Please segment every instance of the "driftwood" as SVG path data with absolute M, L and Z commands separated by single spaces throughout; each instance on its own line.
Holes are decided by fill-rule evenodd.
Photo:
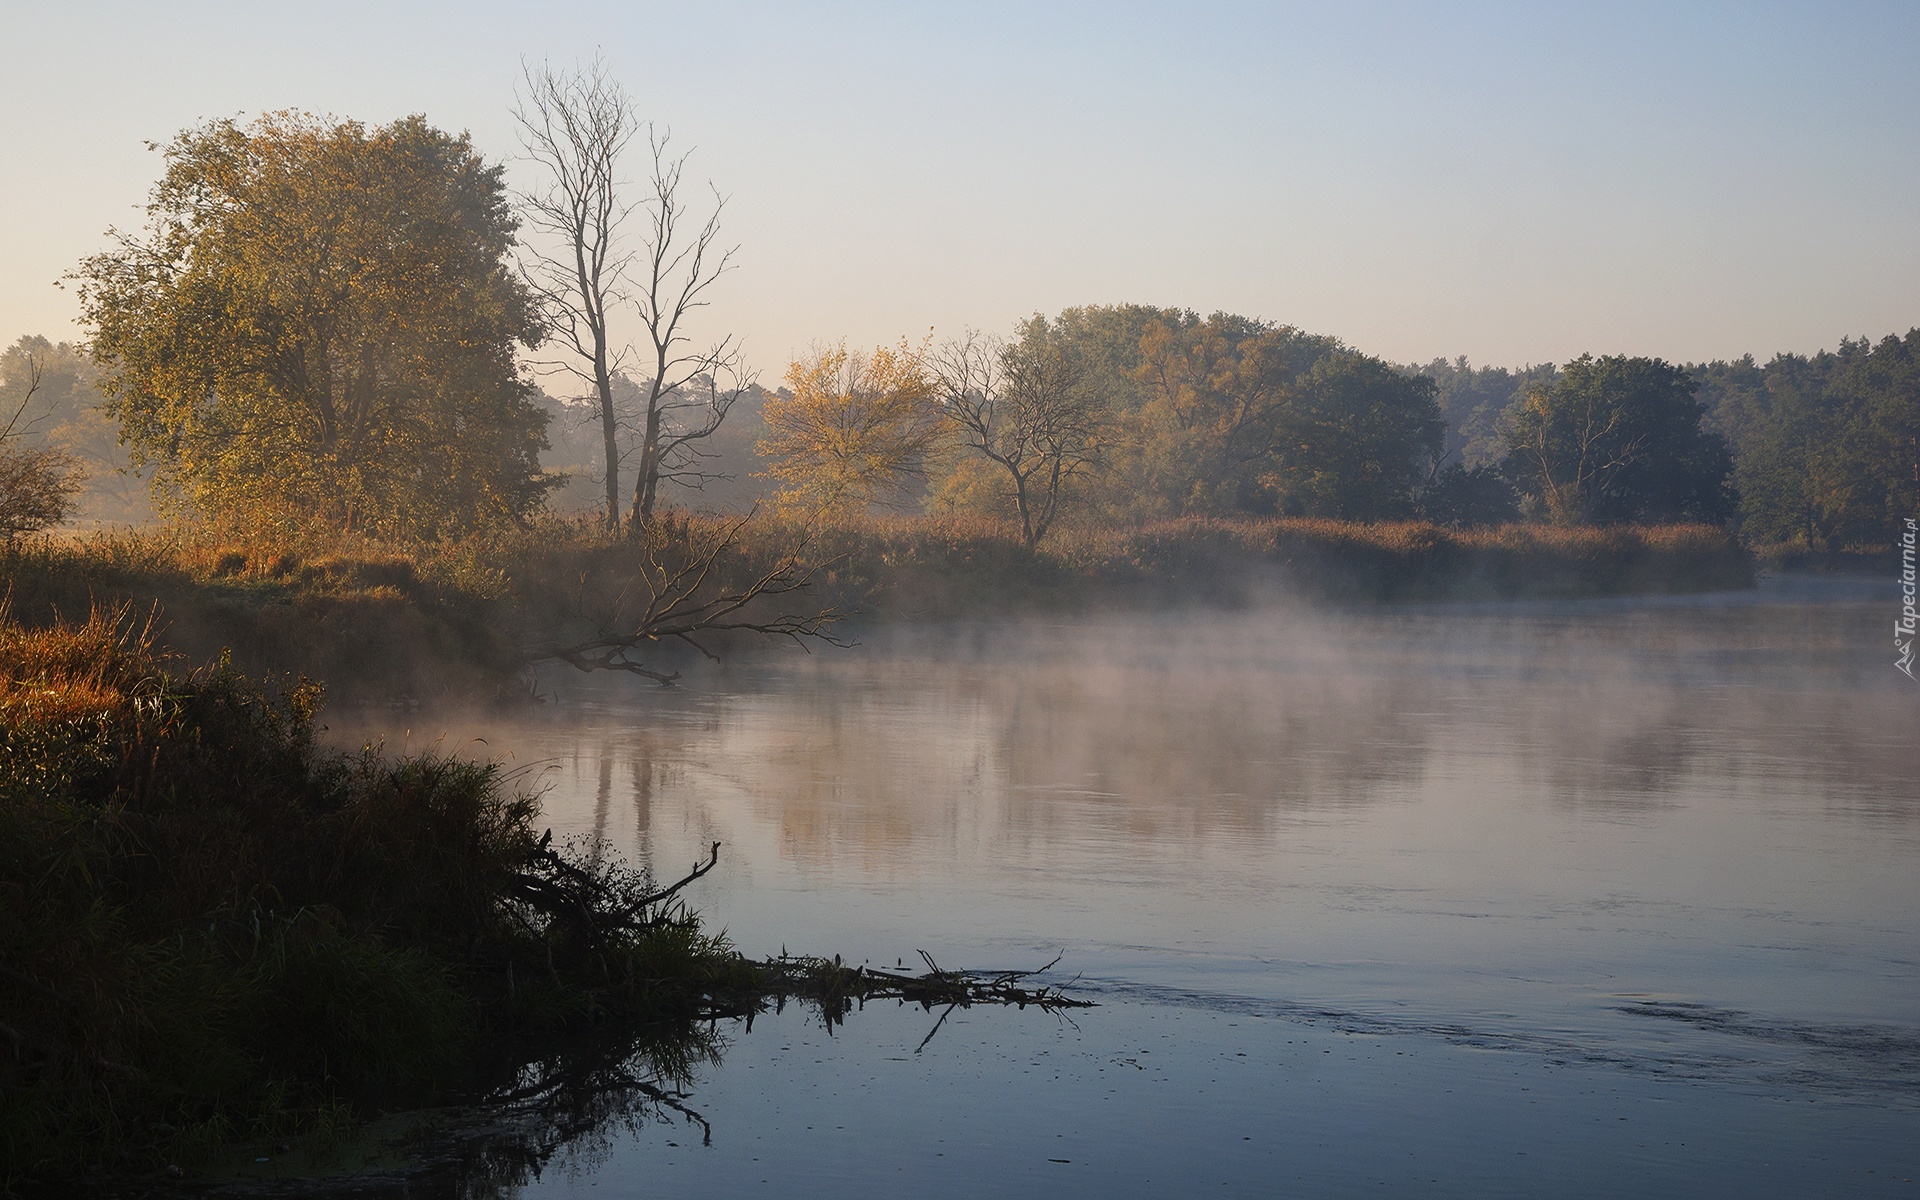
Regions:
M 695 864 L 687 875 L 662 889 L 648 888 L 644 877 L 617 863 L 593 868 L 552 849 L 552 832 L 549 828 L 523 864 L 505 883 L 505 894 L 526 913 L 509 909 L 525 927 L 539 931 L 527 914 L 538 914 L 547 926 L 558 925 L 574 933 L 588 945 L 600 949 L 621 935 L 635 935 L 682 917 L 671 903 L 684 888 L 714 870 L 722 843 L 713 842 L 706 862 Z

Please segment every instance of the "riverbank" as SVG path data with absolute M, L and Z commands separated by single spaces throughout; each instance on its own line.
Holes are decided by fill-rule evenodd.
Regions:
M 465 1086 L 475 1043 L 552 1033 L 618 1019 L 692 1019 L 723 991 L 759 988 L 747 965 L 653 880 L 590 847 L 553 847 L 536 833 L 537 804 L 491 766 L 448 758 L 334 754 L 314 745 L 317 685 L 262 689 L 221 661 L 189 673 L 153 645 L 135 617 L 122 613 L 35 631 L 0 620 L 0 1040 L 0 1137 L 8 1151 L 2 1190 L 108 1169 L 148 1171 L 206 1156 L 225 1144 L 338 1125 L 369 1100 L 426 1099 Z
M 1575 528 L 1519 525 L 1462 531 L 1423 523 L 1359 524 L 1309 520 L 1173 521 L 1123 529 L 1063 530 L 1030 551 L 1012 526 L 984 520 L 905 518 L 812 526 L 761 516 L 737 527 L 717 517 L 685 517 L 664 522 L 643 540 L 608 534 L 585 522 L 551 519 L 524 530 L 456 543 L 401 547 L 345 538 L 306 543 L 264 542 L 180 529 L 111 533 L 0 548 L 0 587 L 16 619 L 32 627 L 85 619 L 96 606 L 123 606 L 152 621 L 157 642 L 195 662 L 228 651 L 237 667 L 259 678 L 323 678 L 333 698 L 362 704 L 511 703 L 527 696 L 529 662 L 555 648 L 645 629 L 652 598 L 678 587 L 690 601 L 737 593 L 786 566 L 805 587 L 760 595 L 737 616 L 746 620 L 824 614 L 875 621 L 998 617 L 1061 611 L 1120 611 L 1192 606 L 1230 609 L 1277 598 L 1337 604 L 1568 598 L 1731 590 L 1753 586 L 1753 562 L 1728 533 L 1706 526 Z M 724 650 L 751 633 L 713 629 L 707 649 Z M 657 653 L 659 641 L 640 635 L 636 646 Z
M 818 957 L 748 961 L 685 906 L 683 889 L 717 867 L 719 844 L 681 880 L 660 883 L 603 844 L 541 833 L 539 802 L 493 765 L 451 757 L 340 753 L 316 745 L 317 684 L 260 687 L 222 659 L 193 671 L 154 645 L 146 626 L 124 610 L 33 630 L 0 616 L 0 1086 L 0 1196 L 72 1187 L 84 1179 L 167 1178 L 216 1162 L 233 1146 L 332 1137 L 374 1112 L 513 1095 L 530 1063 L 552 1063 L 558 1045 L 590 1035 L 616 1048 L 645 1044 L 658 1062 L 702 1052 L 698 1023 L 800 998 L 832 1022 L 866 1000 L 1065 1006 L 1075 1002 L 1012 980 L 933 971 L 917 976 L 858 970 Z

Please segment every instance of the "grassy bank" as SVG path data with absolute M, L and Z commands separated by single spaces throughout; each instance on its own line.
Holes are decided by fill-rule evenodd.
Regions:
M 972 520 L 874 520 L 813 531 L 810 552 L 835 565 L 830 586 L 885 616 L 978 616 L 1025 608 L 1106 608 L 1192 604 L 1235 606 L 1273 598 L 1341 603 L 1560 598 L 1689 592 L 1752 587 L 1752 562 L 1734 539 L 1721 529 L 1697 525 L 1585 528 L 1521 525 L 1464 530 L 1418 522 L 1369 524 L 1304 519 L 1171 521 L 1118 529 L 1062 530 L 1031 554 L 1010 525 Z M 755 536 L 781 538 L 776 522 Z
M 1099 610 L 1192 604 L 1236 606 L 1273 598 L 1340 603 L 1562 598 L 1731 589 L 1752 586 L 1753 562 L 1728 533 L 1706 526 L 1563 528 L 1521 525 L 1466 531 L 1422 523 L 1360 524 L 1310 520 L 1174 521 L 1120 529 L 1061 530 L 1030 552 L 1010 525 L 977 519 L 879 519 L 811 527 L 763 515 L 721 546 L 725 525 L 716 518 L 684 517 L 663 522 L 643 539 L 608 534 L 584 522 L 549 519 L 530 528 L 453 543 L 402 548 L 343 538 L 288 543 L 172 531 L 108 534 L 0 549 L 0 585 L 17 619 L 32 626 L 82 618 L 98 604 L 126 604 L 157 617 L 158 636 L 168 647 L 198 660 L 227 649 L 250 674 L 324 677 L 335 697 L 354 701 L 509 700 L 525 694 L 524 667 L 541 646 L 644 624 L 648 600 L 681 568 L 711 556 L 704 596 L 740 587 L 795 556 L 814 568 L 805 592 L 758 600 L 750 612 L 831 609 L 872 619 L 990 618 L 1027 611 Z
M 152 615 L 157 642 L 195 662 L 227 651 L 243 670 L 260 678 L 303 674 L 328 681 L 333 696 L 358 700 L 419 699 L 453 693 L 485 699 L 513 689 L 520 660 L 495 610 L 499 576 L 448 554 L 342 538 L 271 543 L 178 529 L 97 533 L 69 540 L 34 540 L 0 548 L 0 589 L 14 620 L 34 628 L 85 620 L 97 608 L 125 606 L 143 617 Z
M 510 788 L 494 768 L 451 759 L 340 755 L 315 748 L 312 684 L 269 693 L 220 663 L 185 674 L 123 615 L 34 631 L 0 620 L 0 1143 L 7 1149 L 0 1191 L 104 1168 L 147 1170 L 196 1158 L 236 1139 L 261 1138 L 339 1121 L 357 1106 L 423 1097 L 462 1086 L 478 1042 L 541 1035 L 616 1018 L 690 1017 L 717 992 L 752 984 L 746 965 L 644 877 L 587 854 L 557 852 L 536 834 L 536 803 Z

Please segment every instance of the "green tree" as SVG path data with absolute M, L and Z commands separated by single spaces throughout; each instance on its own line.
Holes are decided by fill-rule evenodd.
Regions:
M 85 261 L 77 274 L 102 384 L 137 465 L 152 465 L 172 496 L 202 511 L 234 517 L 315 521 L 392 536 L 431 536 L 518 519 L 539 505 L 549 483 L 537 468 L 545 421 L 515 363 L 515 344 L 534 345 L 540 332 L 526 295 L 507 267 L 515 230 L 498 167 L 484 164 L 466 136 L 445 135 L 416 115 L 379 128 L 283 113 L 243 126 L 229 119 L 184 132 L 166 149 L 167 168 L 149 200 L 147 231 Z
M 1845 493 L 1844 464 L 1834 452 L 1838 420 L 1828 389 L 1838 359 L 1824 353 L 1812 359 L 1795 355 L 1779 355 L 1763 368 L 1746 369 L 1751 361 L 1709 364 L 1707 377 L 1715 382 L 1715 423 L 1728 430 L 1736 448 L 1734 481 L 1740 496 L 1743 537 L 1756 542 L 1799 541 L 1809 549 L 1826 549 L 1834 536 L 1839 497 Z
M 1494 525 L 1516 520 L 1519 515 L 1518 498 L 1511 484 L 1501 473 L 1497 465 L 1484 463 L 1471 467 L 1455 461 L 1437 472 L 1423 490 L 1420 501 L 1420 514 L 1426 519 L 1442 524 L 1464 527 Z
M 1451 361 L 1439 357 L 1424 366 L 1406 368 L 1411 373 L 1427 376 L 1437 384 L 1436 398 L 1447 426 L 1446 453 L 1459 459 L 1465 470 L 1499 462 L 1507 451 L 1500 425 L 1507 412 L 1518 404 L 1529 384 L 1551 382 L 1557 369 L 1551 363 L 1527 366 L 1514 370 L 1497 367 L 1474 367 L 1463 355 Z
M 1568 524 L 1680 520 L 1724 521 L 1731 516 L 1735 503 L 1728 479 L 1732 462 L 1724 439 L 1703 429 L 1704 406 L 1695 398 L 1696 384 L 1688 372 L 1657 359 L 1585 355 L 1563 367 L 1556 381 L 1532 385 L 1508 423 L 1509 452 L 1502 469 L 1532 506 L 1554 521 Z
M 1834 432 L 1826 474 L 1832 482 L 1829 519 L 1834 535 L 1846 545 L 1884 545 L 1894 539 L 1902 521 L 1920 514 L 1920 328 L 1902 337 L 1886 336 L 1867 353 L 1854 355 L 1837 373 L 1828 390 L 1834 405 Z
M 1265 482 L 1283 513 L 1357 520 L 1402 519 L 1414 515 L 1416 494 L 1441 456 L 1445 431 L 1431 378 L 1404 373 L 1376 358 L 1343 349 L 1319 358 L 1296 385 L 1294 399 L 1280 420 Z

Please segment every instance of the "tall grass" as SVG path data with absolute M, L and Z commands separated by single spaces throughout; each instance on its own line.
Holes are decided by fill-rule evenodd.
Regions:
M 306 674 L 325 679 L 336 698 L 426 700 L 451 694 L 480 699 L 515 693 L 520 660 L 497 611 L 500 576 L 452 553 L 338 537 L 291 542 L 245 541 L 202 530 L 162 529 L 97 533 L 65 541 L 39 540 L 0 548 L 0 592 L 18 621 L 34 626 L 83 621 L 97 606 L 125 604 L 154 619 L 159 641 L 197 662 L 227 651 L 244 670 L 259 677 Z
M 546 518 L 522 528 L 437 544 L 398 546 L 341 535 L 304 534 L 292 541 L 213 531 L 158 530 L 0 547 L 0 591 L 30 625 L 82 618 L 96 604 L 125 602 L 156 614 L 164 643 L 198 659 L 227 649 L 244 669 L 257 675 L 307 674 L 326 679 L 336 699 L 507 701 L 523 694 L 529 647 L 630 625 L 663 574 L 711 549 L 727 527 L 721 517 L 667 514 L 640 536 L 608 532 L 590 520 Z M 1367 524 L 1305 519 L 1229 520 L 1188 519 L 1117 528 L 1060 528 L 1030 551 L 1012 524 L 981 518 L 878 518 L 809 525 L 766 514 L 747 523 L 717 557 L 711 587 L 736 586 L 792 556 L 814 565 L 813 586 L 779 604 L 896 619 L 995 616 L 1006 612 L 1199 604 L 1238 605 L 1271 595 L 1344 603 L 1590 596 L 1713 590 L 1751 586 L 1753 563 L 1730 534 L 1709 526 L 1562 528 L 1529 524 L 1466 531 L 1418 522 Z
M 1184 603 L 1242 604 L 1278 593 L 1308 600 L 1363 603 L 1593 596 L 1737 589 L 1753 585 L 1752 562 L 1726 531 L 1705 525 L 1582 527 L 1520 525 L 1462 530 L 1421 522 L 1367 524 L 1309 519 L 1181 519 L 1137 526 L 1057 529 L 1036 551 L 1028 551 L 1013 524 L 977 518 L 912 518 L 854 521 L 805 530 L 770 521 L 755 533 L 751 551 L 763 556 L 805 537 L 809 553 L 830 565 L 822 580 L 837 599 L 892 616 L 985 615 L 1028 607 L 1120 607 Z

